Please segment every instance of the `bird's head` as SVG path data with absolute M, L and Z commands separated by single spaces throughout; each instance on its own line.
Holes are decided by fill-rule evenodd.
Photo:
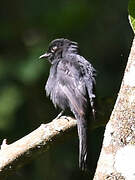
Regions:
M 56 39 L 52 41 L 49 45 L 49 47 L 46 53 L 40 56 L 39 58 L 47 58 L 52 64 L 53 60 L 64 57 L 66 54 L 67 53 L 76 53 L 77 55 L 78 51 L 78 44 L 75 42 L 68 40 L 69 39 L 59 38 L 61 39 Z

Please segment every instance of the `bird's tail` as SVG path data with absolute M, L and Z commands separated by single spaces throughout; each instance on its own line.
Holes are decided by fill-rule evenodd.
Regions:
M 78 135 L 79 137 L 79 168 L 84 171 L 87 170 L 87 162 L 88 146 L 88 131 L 87 120 L 83 117 L 79 117 L 77 120 Z

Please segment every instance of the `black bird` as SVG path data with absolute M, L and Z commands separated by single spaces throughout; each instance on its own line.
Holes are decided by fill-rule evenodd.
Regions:
M 60 107 L 64 111 L 67 107 L 72 111 L 74 115 L 77 120 L 77 124 L 79 140 L 79 166 L 82 170 L 86 170 L 87 168 L 88 138 L 87 134 L 88 132 L 88 121 L 91 111 L 95 118 L 95 111 L 94 104 L 95 96 L 94 92 L 95 86 L 95 70 L 91 64 L 84 58 L 78 54 L 78 45 L 77 43 L 64 38 L 60 38 L 52 41 L 49 45 L 48 51 L 44 54 L 39 57 L 42 58 L 48 58 L 49 62 L 51 63 L 50 74 L 47 82 L 45 88 L 47 96 L 49 96 L 53 103 L 55 107 Z

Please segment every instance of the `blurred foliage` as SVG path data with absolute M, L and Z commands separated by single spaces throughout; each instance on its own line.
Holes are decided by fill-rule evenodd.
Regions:
M 12 128 L 13 125 L 12 120 L 16 117 L 14 117 L 17 110 L 22 103 L 22 97 L 18 88 L 12 85 L 12 86 L 5 87 L 2 91 L 1 89 L 0 98 L 0 119 L 1 117 L 0 122 L 0 130 L 4 130 L 6 128 Z
M 131 26 L 135 34 L 135 1 L 134 0 L 130 0 L 129 2 L 128 9 L 129 15 Z
M 31 56 L 29 57 L 25 60 L 20 61 L 17 65 L 16 69 L 17 75 L 18 80 L 23 82 L 24 84 L 28 84 L 28 85 L 33 83 L 38 80 L 41 76 L 41 74 L 45 71 L 45 67 L 44 67 L 41 62 L 40 64 L 38 57 L 37 56 L 38 53 L 39 55 L 39 50 L 37 48 L 32 51 L 34 52 L 31 52 Z
M 42 123 L 51 121 L 55 117 L 58 112 L 53 106 L 49 99 L 45 97 L 44 86 L 48 76 L 50 65 L 47 60 L 39 60 L 38 58 L 47 48 L 49 42 L 55 38 L 64 37 L 78 42 L 80 47 L 80 53 L 93 64 L 97 71 L 97 83 L 96 87 L 97 95 L 97 110 L 99 125 L 97 129 L 90 133 L 90 154 L 92 154 L 91 167 L 91 172 L 93 173 L 100 150 L 104 129 L 104 125 L 108 120 L 114 104 L 120 86 L 127 60 L 133 36 L 128 20 L 128 11 L 127 13 L 128 4 L 127 0 L 112 1 L 88 0 L 60 0 L 54 1 L 46 0 L 12 1 L 6 0 L 1 2 L 0 9 L 0 20 L 1 24 L 0 33 L 0 128 L 1 142 L 5 137 L 9 142 L 13 142 L 35 129 Z M 68 139 L 62 144 L 52 148 L 41 157 L 23 168 L 13 176 L 8 179 L 18 179 L 41 180 L 46 179 L 50 180 L 63 179 L 86 179 L 90 178 L 81 174 L 78 169 L 78 140 L 76 136 L 71 139 Z M 131 0 L 129 11 L 132 18 L 134 18 L 134 0 Z

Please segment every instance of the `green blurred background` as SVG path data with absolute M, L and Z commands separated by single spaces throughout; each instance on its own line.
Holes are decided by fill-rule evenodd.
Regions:
M 81 54 L 93 64 L 97 71 L 97 109 L 99 125 L 97 128 L 90 132 L 91 160 L 91 172 L 89 175 L 82 175 L 78 169 L 78 141 L 77 136 L 67 139 L 62 143 L 52 147 L 44 154 L 21 169 L 14 175 L 7 179 L 21 180 L 25 179 L 34 180 L 78 179 L 92 179 L 92 174 L 96 165 L 97 158 L 100 151 L 104 129 L 103 123 L 100 124 L 100 121 L 106 122 L 109 118 L 112 109 L 120 86 L 130 49 L 133 36 L 132 31 L 128 23 L 127 0 L 107 0 L 103 1 L 99 0 L 59 0 L 55 1 L 49 0 L 15 0 L 11 1 L 7 0 L 3 0 L 0 4 L 0 144 L 5 137 L 9 144 L 29 133 L 36 128 L 42 123 L 46 123 L 52 120 L 58 113 L 54 108 L 52 104 L 45 94 L 44 87 L 48 76 L 50 65 L 46 60 L 39 60 L 38 58 L 47 48 L 50 41 L 56 38 L 63 37 L 78 42 Z

